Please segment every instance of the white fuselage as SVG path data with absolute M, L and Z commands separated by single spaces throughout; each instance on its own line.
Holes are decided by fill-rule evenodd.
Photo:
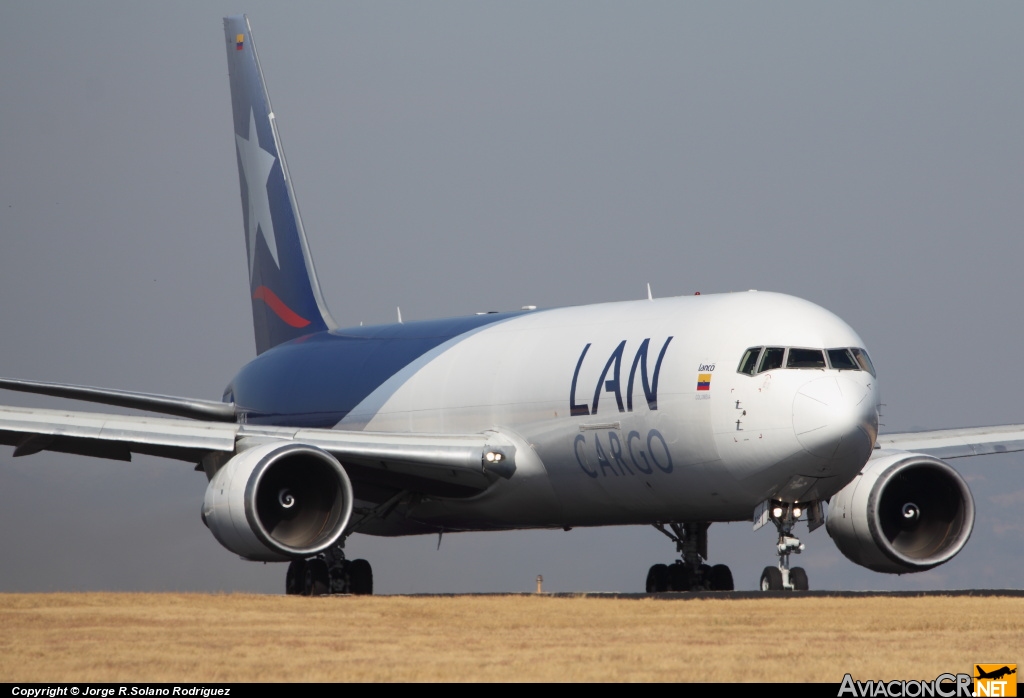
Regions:
M 850 481 L 869 458 L 877 432 L 878 380 L 867 370 L 781 368 L 748 375 L 737 370 L 747 348 L 764 346 L 820 349 L 865 346 L 855 332 L 835 315 L 807 301 L 775 293 L 746 292 L 602 304 L 529 313 L 491 325 L 438 346 L 363 401 L 338 427 L 393 432 L 449 433 L 497 430 L 517 440 L 516 476 L 469 500 L 425 499 L 406 510 L 409 519 L 453 529 L 624 524 L 660 521 L 749 521 L 757 504 L 771 498 L 793 502 L 826 499 Z

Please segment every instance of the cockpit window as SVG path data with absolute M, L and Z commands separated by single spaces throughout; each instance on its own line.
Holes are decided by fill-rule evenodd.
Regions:
M 823 369 L 865 371 L 876 377 L 875 370 L 866 351 L 861 348 L 834 348 L 825 350 L 804 348 L 763 347 L 751 347 L 746 350 L 737 369 L 739 373 L 751 376 L 768 371 L 781 368 L 785 365 L 786 369 Z
M 842 348 L 832 349 L 827 350 L 828 359 L 832 368 L 838 370 L 860 370 L 860 366 L 855 360 L 852 355 L 850 349 Z
M 826 367 L 823 352 L 818 349 L 790 348 L 786 364 L 787 368 L 810 369 L 823 369 Z
M 762 353 L 760 363 L 758 367 L 758 373 L 764 372 L 782 367 L 785 349 L 777 347 L 767 347 Z
M 872 376 L 876 376 L 875 370 L 866 350 L 858 348 L 852 348 L 851 351 L 860 367 L 871 374 Z
M 747 349 L 740 363 L 738 371 L 748 375 L 753 375 L 757 364 L 757 360 L 760 354 L 762 347 L 754 347 Z

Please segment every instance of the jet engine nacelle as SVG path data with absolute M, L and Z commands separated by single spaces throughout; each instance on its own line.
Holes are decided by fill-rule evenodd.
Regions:
M 353 505 L 353 492 L 349 478 L 340 463 L 329 453 L 316 447 L 299 443 L 273 443 L 254 447 L 235 455 L 214 475 L 206 491 L 202 513 L 204 522 L 223 546 L 244 558 L 261 561 L 281 561 L 312 556 L 329 548 L 339 540 L 349 522 Z
M 898 574 L 928 570 L 951 559 L 964 547 L 973 529 L 975 512 L 973 499 L 966 483 L 955 470 L 943 461 L 923 454 L 883 451 L 870 460 L 856 478 L 830 499 L 826 528 L 841 552 L 853 562 L 878 572 Z

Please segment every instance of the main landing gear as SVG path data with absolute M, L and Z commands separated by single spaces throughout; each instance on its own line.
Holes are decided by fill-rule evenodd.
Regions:
M 286 577 L 286 594 L 293 595 L 318 596 L 332 594 L 372 595 L 373 591 L 372 569 L 369 562 L 364 559 L 348 560 L 344 556 L 343 543 L 332 549 L 313 558 L 293 560 L 289 565 Z
M 755 516 L 755 530 L 769 520 L 776 526 L 778 533 L 777 552 L 779 559 L 777 567 L 765 567 L 760 578 L 760 590 L 765 591 L 780 591 L 784 590 L 805 591 L 809 589 L 807 573 L 802 567 L 790 567 L 790 554 L 800 554 L 806 547 L 792 532 L 795 524 L 806 510 L 809 528 L 812 531 L 824 521 L 820 502 L 813 502 L 807 505 L 774 501 L 763 505 Z
M 722 564 L 711 566 L 704 562 L 707 558 L 707 532 L 710 522 L 688 522 L 686 523 L 669 523 L 669 530 L 662 524 L 654 524 L 655 528 L 673 540 L 680 555 L 680 559 L 671 564 L 657 564 L 651 567 L 647 575 L 646 589 L 648 593 L 671 591 L 732 591 L 734 587 L 732 574 L 728 566 Z

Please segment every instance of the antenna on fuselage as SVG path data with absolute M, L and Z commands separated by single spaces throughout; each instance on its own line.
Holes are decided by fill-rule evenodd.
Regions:
M 647 286 L 647 296 L 648 300 L 653 300 L 653 297 L 650 283 L 648 281 Z
M 404 323 L 403 322 L 400 307 L 396 307 L 397 313 L 397 322 L 400 324 Z

